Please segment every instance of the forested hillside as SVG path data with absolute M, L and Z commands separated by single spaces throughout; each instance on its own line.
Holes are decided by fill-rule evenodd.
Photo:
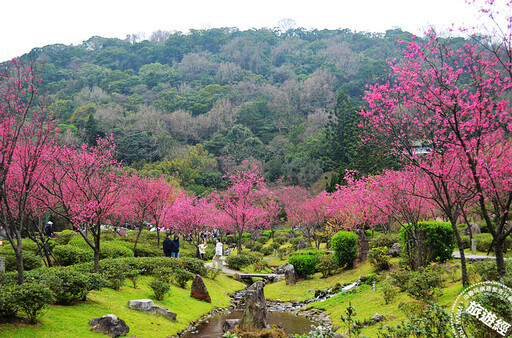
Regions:
M 34 50 L 22 58 L 42 62 L 40 94 L 45 102 L 59 105 L 58 120 L 63 142 L 94 142 L 98 135 L 113 134 L 120 161 L 138 170 L 145 169 L 156 174 L 174 175 L 183 187 L 199 193 L 210 187 L 222 187 L 222 176 L 248 158 L 257 160 L 267 179 L 290 178 L 296 184 L 310 187 L 324 172 L 348 168 L 368 173 L 394 162 L 381 160 L 385 157 L 371 146 L 359 148 L 357 107 L 363 104 L 361 98 L 367 84 L 373 84 L 385 77 L 386 61 L 400 55 L 399 40 L 410 40 L 411 34 L 397 29 L 381 34 L 358 33 L 347 30 L 289 30 L 285 33 L 264 29 L 242 31 L 232 28 L 193 30 L 186 34 L 157 31 L 144 41 L 137 36 L 130 36 L 125 40 L 93 37 L 77 46 L 53 45 Z

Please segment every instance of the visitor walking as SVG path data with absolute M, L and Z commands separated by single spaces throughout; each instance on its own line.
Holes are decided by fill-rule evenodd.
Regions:
M 178 235 L 175 235 L 173 241 L 171 241 L 171 257 L 175 258 L 179 258 L 179 239 Z
M 216 239 L 215 255 L 212 260 L 213 266 L 217 268 L 217 269 L 221 269 L 222 268 L 222 264 L 221 257 L 223 253 L 223 244 L 221 243 L 219 238 Z
M 172 246 L 171 234 L 167 234 L 167 235 L 163 242 L 163 248 L 164 256 L 167 257 L 171 257 L 171 244 Z

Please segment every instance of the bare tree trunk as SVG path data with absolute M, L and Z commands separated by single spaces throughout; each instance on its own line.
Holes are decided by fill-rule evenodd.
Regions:
M 453 230 L 455 234 L 457 245 L 459 250 L 461 265 L 462 282 L 463 286 L 465 286 L 469 285 L 469 282 L 467 274 L 467 267 L 463 243 L 460 235 L 457 228 L 456 222 L 452 222 L 451 224 Z M 471 229 L 470 232 L 471 234 Z

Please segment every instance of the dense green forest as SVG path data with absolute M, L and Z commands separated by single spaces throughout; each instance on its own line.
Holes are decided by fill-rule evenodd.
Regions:
M 399 29 L 389 30 L 382 35 L 342 30 L 316 30 L 294 29 L 284 33 L 267 29 L 239 30 L 235 28 L 222 29 L 192 30 L 188 33 L 155 32 L 146 41 L 135 35 L 122 40 L 95 36 L 79 45 L 52 45 L 35 49 L 21 58 L 42 64 L 40 95 L 47 105 L 58 105 L 58 119 L 62 142 L 95 142 L 97 136 L 113 134 L 117 147 L 119 161 L 138 170 L 144 169 L 156 175 L 174 175 L 183 187 L 199 193 L 210 187 L 222 187 L 224 173 L 232 170 L 248 157 L 258 162 L 268 181 L 284 177 L 301 186 L 311 186 L 324 172 L 348 169 L 355 169 L 365 173 L 377 171 L 395 161 L 370 145 L 360 145 L 357 108 L 364 103 L 361 98 L 367 85 L 384 80 L 387 60 L 401 56 L 399 40 L 410 40 L 412 35 Z

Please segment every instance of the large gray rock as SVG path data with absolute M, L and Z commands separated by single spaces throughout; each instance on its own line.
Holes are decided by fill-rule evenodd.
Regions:
M 470 230 L 472 235 L 479 234 L 481 233 L 481 230 L 478 224 L 474 223 L 470 223 L 469 226 L 466 227 L 464 234 L 467 236 L 471 235 L 470 234 Z
M 306 243 L 304 239 L 300 239 L 299 243 L 297 245 L 297 250 L 302 250 L 307 248 L 307 247 Z
M 385 316 L 377 313 L 375 313 L 371 318 L 372 322 L 376 323 L 385 320 Z
M 196 275 L 192 283 L 191 290 L 191 296 L 194 298 L 205 301 L 211 303 L 211 299 L 208 291 L 201 277 L 202 276 Z
M 393 257 L 398 257 L 400 255 L 401 251 L 401 247 L 399 243 L 394 243 L 390 249 L 389 250 L 389 254 Z
M 129 328 L 124 321 L 120 319 L 116 316 L 112 314 L 109 314 L 104 316 L 91 319 L 88 324 L 92 326 L 91 331 L 95 331 L 109 335 L 110 337 L 114 337 L 125 336 L 129 332 Z
M 298 276 L 294 267 L 292 264 L 287 263 L 283 266 L 283 270 L 285 277 L 286 285 L 293 285 L 297 282 L 298 278 Z
M 246 291 L 245 298 L 245 308 L 240 321 L 240 328 L 245 329 L 263 329 L 270 328 L 267 311 L 265 298 L 264 293 L 264 284 L 262 281 L 258 281 L 250 286 Z
M 149 299 L 141 299 L 139 300 L 133 300 L 129 301 L 129 308 L 132 309 L 145 312 L 151 312 L 153 307 L 155 306 L 153 300 Z
M 172 321 L 176 321 L 177 314 L 160 305 L 155 305 L 153 301 L 149 299 L 143 299 L 139 300 L 131 300 L 128 305 L 130 309 L 132 309 L 148 313 L 149 314 L 157 314 L 162 316 Z

